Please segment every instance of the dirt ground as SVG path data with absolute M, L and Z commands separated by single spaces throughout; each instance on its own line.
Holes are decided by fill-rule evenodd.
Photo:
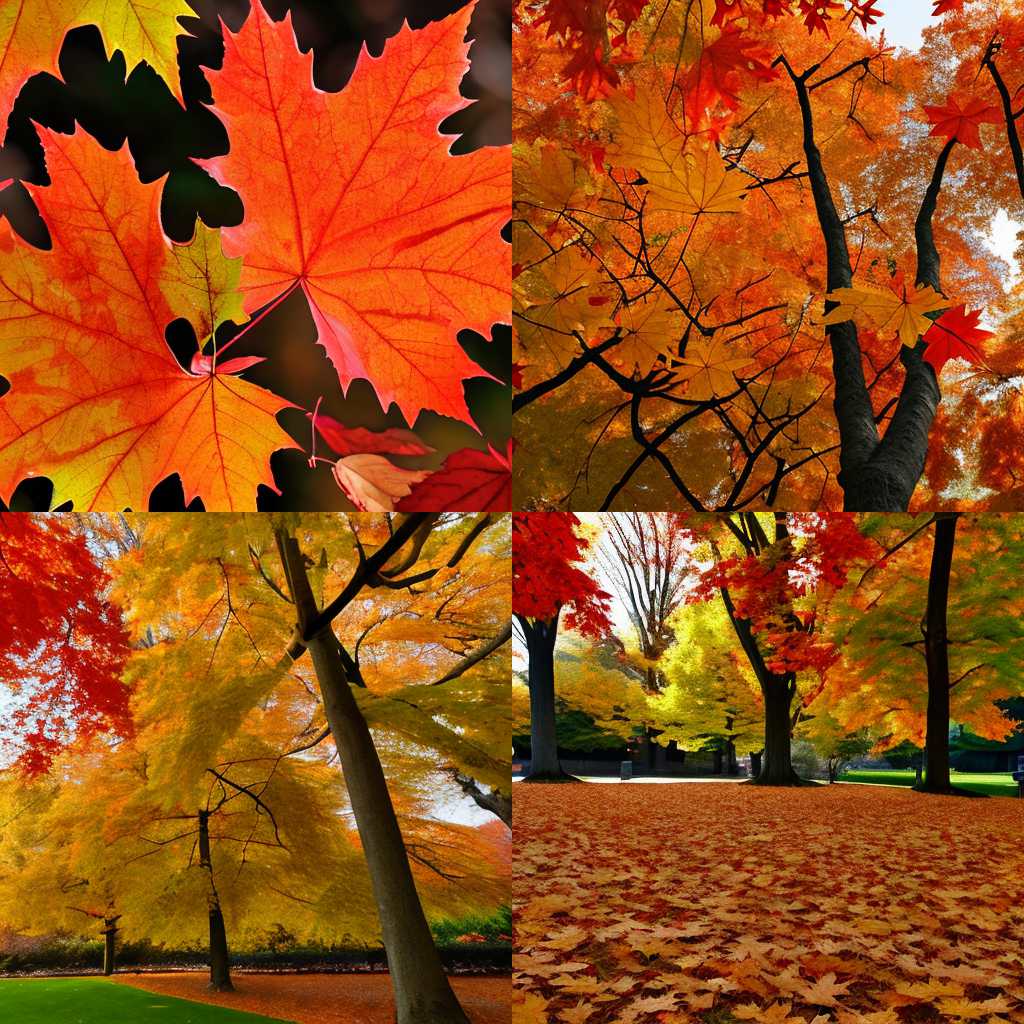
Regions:
M 320 974 L 274 975 L 236 974 L 233 979 L 236 991 L 232 993 L 217 993 L 206 990 L 207 976 L 205 972 L 121 975 L 114 980 L 161 994 L 185 998 L 265 1015 L 298 1024 L 393 1024 L 390 978 L 385 974 Z M 512 983 L 509 977 L 457 977 L 452 979 L 454 989 L 474 1024 L 510 1024 Z

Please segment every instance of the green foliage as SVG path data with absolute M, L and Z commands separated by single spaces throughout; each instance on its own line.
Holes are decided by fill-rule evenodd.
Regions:
M 460 945 L 459 938 L 468 935 L 480 936 L 489 943 L 510 945 L 512 932 L 512 913 L 510 905 L 505 905 L 496 913 L 488 916 L 480 915 L 471 915 L 457 919 L 443 918 L 431 922 L 431 929 L 437 943 L 441 947 Z

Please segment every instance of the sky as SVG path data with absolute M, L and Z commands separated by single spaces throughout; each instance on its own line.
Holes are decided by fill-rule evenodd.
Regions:
M 930 22 L 933 5 L 931 0 L 887 0 L 878 6 L 885 14 L 874 27 L 876 31 L 883 28 L 890 43 L 910 49 L 917 49 L 921 44 L 921 29 Z

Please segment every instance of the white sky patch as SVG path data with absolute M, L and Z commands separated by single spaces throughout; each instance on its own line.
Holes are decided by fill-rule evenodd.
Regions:
M 989 232 L 982 240 L 986 248 L 1009 265 L 1011 269 L 1010 274 L 1003 283 L 1004 290 L 1008 293 L 1024 279 L 1024 270 L 1015 257 L 1018 233 L 1024 230 L 1024 223 L 1013 220 L 1005 209 L 1001 209 L 993 219 L 990 225 Z
M 933 3 L 929 0 L 888 0 L 878 5 L 884 14 L 868 33 L 869 37 L 876 38 L 884 28 L 887 43 L 913 51 L 919 49 L 922 41 L 922 29 L 932 22 Z

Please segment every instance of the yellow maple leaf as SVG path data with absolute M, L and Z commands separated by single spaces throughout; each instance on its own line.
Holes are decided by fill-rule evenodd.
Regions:
M 896 334 L 904 345 L 913 348 L 920 336 L 931 327 L 932 321 L 925 314 L 949 307 L 949 302 L 929 285 L 921 288 L 908 286 L 895 278 L 893 288 L 883 289 L 868 285 L 838 289 L 826 295 L 826 300 L 838 303 L 837 308 L 825 315 L 822 324 L 829 325 L 853 320 L 866 326 L 872 326 L 881 334 Z
M 549 1018 L 547 1012 L 548 1001 L 534 993 L 527 992 L 522 1002 L 516 1002 L 513 1006 L 513 1024 L 549 1024 Z
M 676 370 L 677 376 L 688 383 L 686 397 L 695 401 L 706 401 L 729 394 L 735 389 L 734 372 L 748 365 L 750 361 L 748 357 L 737 357 L 731 354 L 723 338 L 713 337 L 693 339 L 688 343 L 686 353 Z
M 716 149 L 709 145 L 693 145 L 678 129 L 669 114 L 660 92 L 648 86 L 638 86 L 635 97 L 616 96 L 610 101 L 618 121 L 613 144 L 608 153 L 610 159 L 619 165 L 634 168 L 646 179 L 651 197 L 650 208 L 679 214 L 720 213 L 739 212 L 748 184 L 739 172 L 728 169 Z
M 798 994 L 803 1001 L 817 1006 L 838 1006 L 836 995 L 845 995 L 850 983 L 837 983 L 835 972 L 829 972 L 814 982 L 803 987 Z
M 609 353 L 608 359 L 629 375 L 636 369 L 642 376 L 650 371 L 660 356 L 669 355 L 674 344 L 678 343 L 683 331 L 678 312 L 664 309 L 652 301 L 624 306 L 619 316 L 622 339 Z
M 766 1008 L 759 1007 L 755 1004 L 745 1004 L 732 1007 L 731 1012 L 734 1017 L 741 1020 L 757 1021 L 761 1024 L 785 1024 L 789 1022 L 805 1024 L 803 1018 L 789 1015 L 793 1004 L 780 1002 Z
M 980 1020 L 988 1016 L 990 1009 L 983 1003 L 975 1003 L 966 999 L 958 998 L 941 1000 L 937 1005 L 937 1009 L 942 1013 L 958 1020 Z
M 538 140 L 529 146 L 518 144 L 514 147 L 514 201 L 534 204 L 551 211 L 559 211 L 580 202 L 589 186 L 589 177 L 583 165 L 564 149 L 552 143 L 544 143 Z

